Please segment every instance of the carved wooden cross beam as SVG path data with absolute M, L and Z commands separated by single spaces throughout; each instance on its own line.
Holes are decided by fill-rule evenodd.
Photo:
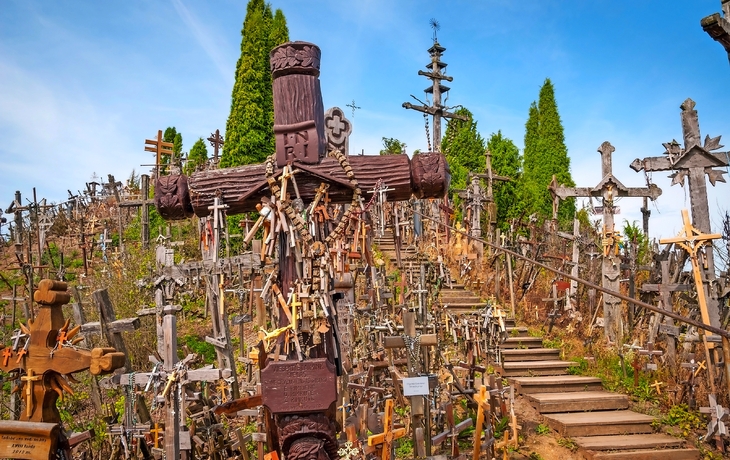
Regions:
M 716 13 L 706 17 L 701 20 L 701 25 L 704 31 L 712 38 L 723 46 L 728 55 L 728 59 L 730 60 L 730 0 L 721 0 L 722 8 L 724 14 L 724 18 L 718 13 Z

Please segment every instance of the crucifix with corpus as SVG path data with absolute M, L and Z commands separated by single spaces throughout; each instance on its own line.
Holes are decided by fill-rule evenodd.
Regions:
M 210 143 L 214 150 L 214 155 L 212 161 L 213 166 L 217 167 L 219 160 L 219 153 L 220 149 L 225 143 L 223 136 L 221 136 L 219 131 L 217 128 L 214 134 L 213 132 L 210 137 L 206 139 L 210 142 Z
M 549 187 L 554 200 L 553 217 L 557 218 L 557 204 L 559 200 L 571 197 L 595 197 L 601 199 L 603 214 L 603 244 L 602 287 L 619 292 L 619 277 L 621 260 L 618 253 L 618 244 L 621 234 L 614 229 L 615 200 L 622 197 L 648 197 L 655 201 L 661 194 L 661 190 L 654 184 L 639 188 L 627 187 L 614 176 L 612 170 L 612 153 L 616 150 L 607 140 L 598 148 L 602 161 L 602 180 L 594 187 L 568 187 L 558 184 L 555 175 Z M 603 297 L 604 328 L 607 338 L 615 344 L 619 338 L 621 314 L 620 309 L 621 301 L 617 298 L 606 293 Z

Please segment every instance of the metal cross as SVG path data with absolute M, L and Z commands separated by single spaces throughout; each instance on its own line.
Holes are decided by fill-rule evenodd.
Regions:
M 361 107 L 357 106 L 356 106 L 354 98 L 350 104 L 346 104 L 346 106 L 351 108 L 352 110 L 352 115 L 354 119 L 355 110 L 357 109 L 361 109 Z
M 218 163 L 219 155 L 219 150 L 224 144 L 224 138 L 220 134 L 217 128 L 214 134 L 213 132 L 210 137 L 206 139 L 211 143 L 214 150 L 214 155 L 213 160 L 215 165 L 219 164 Z

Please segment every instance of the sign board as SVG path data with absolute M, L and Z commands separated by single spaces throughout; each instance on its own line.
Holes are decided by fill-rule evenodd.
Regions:
M 57 443 L 60 435 L 60 429 L 59 424 L 31 422 L 9 421 L 0 421 L 0 458 L 8 458 L 26 460 L 47 460 L 56 458 Z
M 592 210 L 592 214 L 596 215 L 600 215 L 604 213 L 604 209 L 603 206 L 595 206 Z M 613 208 L 613 215 L 617 215 L 621 213 L 620 207 L 617 206 Z
M 403 378 L 403 395 L 407 397 L 410 396 L 422 396 L 429 395 L 429 383 L 427 375 L 422 377 L 415 377 Z
M 336 379 L 334 365 L 325 358 L 317 358 L 304 361 L 280 361 L 270 362 L 261 372 L 262 402 L 273 414 L 317 412 L 326 411 L 336 399 Z

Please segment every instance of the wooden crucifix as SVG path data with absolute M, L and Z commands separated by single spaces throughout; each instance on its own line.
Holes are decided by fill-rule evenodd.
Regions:
M 606 140 L 598 149 L 602 159 L 602 180 L 594 187 L 576 187 L 572 188 L 557 184 L 555 176 L 549 187 L 556 204 L 559 199 L 565 199 L 569 197 L 597 197 L 602 201 L 603 213 L 603 236 L 604 254 L 602 268 L 602 287 L 619 292 L 620 258 L 617 253 L 619 232 L 614 229 L 615 200 L 621 197 L 642 197 L 646 196 L 655 201 L 661 194 L 661 189 L 652 183 L 647 187 L 635 188 L 625 187 L 612 173 L 612 154 L 616 149 Z M 621 318 L 620 300 L 606 293 L 603 297 L 604 319 L 604 330 L 608 340 L 618 344 Z M 554 219 L 557 215 L 557 204 L 553 206 Z
M 631 168 L 638 172 L 642 170 L 648 173 L 656 171 L 671 171 L 672 185 L 679 184 L 683 186 L 687 177 L 691 207 L 692 223 L 702 233 L 711 233 L 711 227 L 705 174 L 713 187 L 718 181 L 725 182 L 723 175 L 726 172 L 715 168 L 724 168 L 728 166 L 727 152 L 714 152 L 723 147 L 720 143 L 721 135 L 714 138 L 707 136 L 702 145 L 698 117 L 694 101 L 688 98 L 680 105 L 684 143 L 683 147 L 675 141 L 664 143 L 665 150 L 664 156 L 635 159 L 631 164 Z M 702 278 L 708 292 L 707 301 L 710 324 L 716 327 L 720 327 L 717 287 L 713 252 L 711 245 L 704 250 L 701 268 Z
M 428 72 L 418 71 L 418 76 L 424 76 L 432 81 L 432 85 L 426 88 L 424 92 L 434 98 L 431 106 L 424 104 L 416 106 L 409 102 L 402 103 L 402 106 L 407 109 L 412 109 L 433 117 L 433 152 L 441 152 L 442 122 L 442 118 L 467 121 L 467 118 L 448 111 L 448 107 L 442 104 L 442 95 L 451 89 L 441 83 L 444 81 L 453 82 L 453 77 L 447 76 L 443 72 L 447 64 L 441 61 L 441 56 L 446 49 L 437 42 L 435 40 L 433 46 L 427 50 L 431 58 L 431 62 L 425 66 L 430 70 Z
M 730 62 L 730 0 L 721 0 L 722 9 L 724 13 L 724 18 L 719 13 L 715 13 L 702 19 L 701 21 L 701 25 L 704 31 L 712 38 L 723 46 L 727 53 Z
M 215 133 L 212 133 L 210 137 L 206 139 L 210 142 L 210 143 L 214 150 L 213 161 L 212 160 L 213 165 L 217 167 L 219 160 L 219 150 L 223 146 L 225 142 L 223 136 L 220 135 L 219 129 L 216 129 Z

